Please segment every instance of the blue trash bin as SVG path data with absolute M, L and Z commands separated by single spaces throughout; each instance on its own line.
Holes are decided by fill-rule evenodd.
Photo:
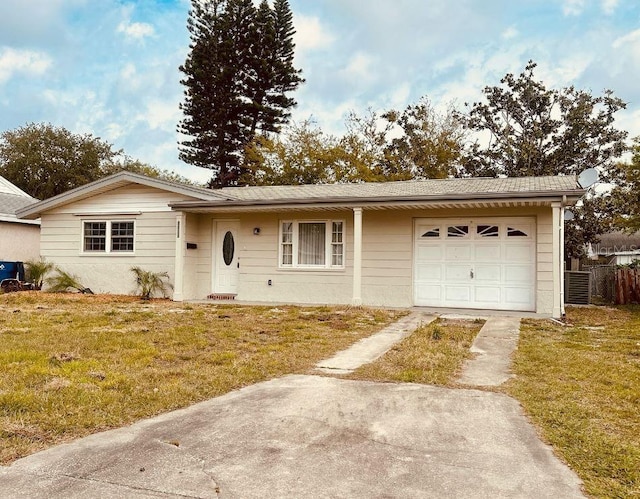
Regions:
M 25 274 L 23 262 L 7 261 L 0 261 L 0 281 L 7 279 L 17 279 L 21 281 L 25 281 Z

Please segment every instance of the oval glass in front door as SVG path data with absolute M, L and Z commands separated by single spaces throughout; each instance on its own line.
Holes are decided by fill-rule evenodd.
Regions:
M 227 231 L 224 236 L 223 241 L 222 247 L 223 257 L 224 262 L 228 267 L 232 263 L 234 256 L 234 252 L 235 248 L 234 239 L 233 235 L 231 231 Z

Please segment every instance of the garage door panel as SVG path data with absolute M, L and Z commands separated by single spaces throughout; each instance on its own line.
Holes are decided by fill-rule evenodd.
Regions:
M 477 264 L 476 262 L 474 273 L 474 280 L 478 282 L 494 282 L 499 283 L 501 280 L 501 265 L 497 264 Z
M 505 280 L 505 284 L 523 283 L 527 283 L 531 282 L 532 278 L 531 273 L 531 265 L 506 265 L 504 268 Z
M 419 245 L 417 251 L 417 257 L 419 262 L 428 261 L 438 261 L 442 260 L 443 254 L 443 247 L 440 245 Z
M 440 282 L 443 277 L 442 268 L 442 264 L 418 264 L 416 271 L 416 276 L 417 280 L 425 282 L 434 281 Z
M 498 258 L 500 258 L 501 252 L 501 248 L 500 244 L 479 244 L 475 249 L 475 262 L 481 262 L 494 261 Z
M 531 262 L 531 255 L 532 245 L 529 241 L 529 243 L 519 244 L 507 244 L 505 248 L 505 262 Z
M 444 300 L 451 302 L 456 302 L 469 303 L 471 296 L 471 290 L 470 286 L 455 286 L 445 285 L 445 293 Z
M 437 303 L 442 301 L 442 286 L 439 284 L 422 284 L 417 291 L 417 298 L 422 302 L 433 302 Z
M 473 252 L 472 251 L 472 245 L 468 243 L 464 244 L 453 244 L 449 243 L 451 244 L 446 244 L 445 253 L 445 261 L 471 261 Z
M 469 264 L 457 265 L 452 264 L 448 264 L 445 268 L 445 278 L 449 281 L 469 280 L 471 268 Z
M 500 304 L 502 295 L 500 286 L 475 286 L 475 301 L 479 303 L 485 304 L 487 306 Z
M 530 288 L 520 287 L 504 287 L 505 295 L 505 302 L 509 305 L 518 306 L 522 307 L 530 304 L 532 300 L 532 291 Z

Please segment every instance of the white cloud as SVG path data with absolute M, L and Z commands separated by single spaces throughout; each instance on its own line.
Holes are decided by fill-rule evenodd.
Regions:
M 368 54 L 361 52 L 359 52 L 353 55 L 342 72 L 343 76 L 352 83 L 354 83 L 360 86 L 367 82 L 369 83 L 376 79 L 377 72 L 373 65 L 374 59 Z
M 296 33 L 294 39 L 297 51 L 302 51 L 315 50 L 328 47 L 334 42 L 334 36 L 323 27 L 318 17 L 314 17 L 302 15 L 294 15 L 294 25 L 296 28 Z
M 503 31 L 501 35 L 502 39 L 507 40 L 513 39 L 514 38 L 518 36 L 519 32 L 514 26 L 511 26 L 507 28 L 507 29 Z
M 46 72 L 52 64 L 51 58 L 47 55 L 43 53 L 29 50 L 18 50 L 10 48 L 4 48 L 0 53 L 0 83 L 8 81 L 15 74 L 40 75 Z
M 585 0 L 565 0 L 563 7 L 563 14 L 566 16 L 576 16 L 580 15 L 583 11 L 585 6 Z
M 604 14 L 610 15 L 614 13 L 619 3 L 619 0 L 603 0 L 602 3 L 602 10 L 606 13 Z
M 177 103 L 173 101 L 151 100 L 146 106 L 145 113 L 137 116 L 137 118 L 147 123 L 151 129 L 160 129 L 173 127 L 182 118 L 182 114 Z
M 146 23 L 134 22 L 124 22 L 124 21 L 119 24 L 117 28 L 117 32 L 124 33 L 127 38 L 134 40 L 141 40 L 146 37 L 151 36 L 155 33 L 155 31 L 152 25 Z
M 634 44 L 640 41 L 640 29 L 637 29 L 623 36 L 616 39 L 612 44 L 613 48 L 619 48 L 624 45 L 629 44 Z

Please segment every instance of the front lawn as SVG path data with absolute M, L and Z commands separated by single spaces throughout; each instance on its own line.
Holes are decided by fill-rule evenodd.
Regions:
M 520 401 L 546 440 L 552 444 L 555 450 L 578 474 L 584 482 L 587 493 L 597 497 L 640 497 L 640 306 L 626 308 L 569 308 L 567 312 L 569 326 L 562 326 L 549 321 L 526 320 L 522 322 L 520 343 L 514 359 L 513 369 L 517 376 L 506 385 L 506 391 Z
M 0 295 L 0 464 L 4 464 L 52 445 L 189 405 L 243 386 L 291 373 L 305 373 L 321 360 L 380 329 L 404 313 L 356 308 L 247 307 L 230 304 L 182 304 L 166 301 L 142 302 L 132 297 L 65 295 L 26 292 Z

